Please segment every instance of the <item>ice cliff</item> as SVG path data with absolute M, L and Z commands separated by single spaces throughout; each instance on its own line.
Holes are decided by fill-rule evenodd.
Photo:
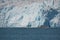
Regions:
M 1 27 L 5 26 L 6 27 L 25 27 L 29 28 L 36 27 L 41 27 L 43 24 L 43 26 L 54 27 L 60 27 L 60 4 L 59 6 L 60 3 L 56 5 L 59 5 L 56 7 L 57 6 L 55 5 L 53 0 L 49 1 L 48 0 L 46 1 L 47 0 L 43 1 L 42 3 L 35 2 L 29 5 L 30 4 L 20 7 L 19 7 L 12 5 L 8 6 L 10 5 L 3 7 L 1 7 L 0 10 L 0 15 L 3 15 L 1 16 L 0 17 L 1 17 L 0 20 L 1 22 L 0 23 Z M 50 2 L 50 3 L 49 4 L 49 2 Z M 1 21 L 1 19 L 2 19 L 2 20 Z

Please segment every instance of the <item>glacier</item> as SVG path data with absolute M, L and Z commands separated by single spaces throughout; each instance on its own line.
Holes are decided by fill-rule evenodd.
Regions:
M 56 27 L 60 27 L 60 4 L 59 6 L 60 2 L 59 4 L 54 4 L 54 0 L 49 0 L 51 1 L 46 0 L 41 3 L 35 2 L 29 5 L 30 4 L 20 7 L 12 5 L 8 5 L 6 6 L 0 7 L 0 16 L 1 14 L 0 19 L 0 27 L 20 27 L 33 28 L 44 26 L 52 27 L 52 28 Z M 50 3 L 49 4 L 49 2 L 50 2 Z M 56 5 L 57 5 L 57 6 L 56 7 Z

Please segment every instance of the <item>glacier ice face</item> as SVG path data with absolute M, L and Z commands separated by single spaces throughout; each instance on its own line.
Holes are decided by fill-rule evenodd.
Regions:
M 57 11 L 60 10 L 57 6 L 56 8 L 53 2 L 53 0 L 47 1 L 49 0 L 45 0 L 43 3 L 39 3 L 35 2 L 29 5 L 27 5 L 20 7 L 15 6 L 17 7 L 13 6 L 10 6 L 12 5 L 4 7 L 0 10 L 0 14 L 4 14 L 4 15 L 3 19 L 5 20 L 3 20 L 4 22 L 4 24 L 3 25 L 7 27 L 26 27 L 30 28 L 34 27 L 34 28 L 39 26 L 40 28 L 43 24 L 44 26 L 53 27 L 59 27 L 60 25 L 60 11 Z M 51 2 L 51 3 L 48 2 L 52 1 Z M 57 8 L 58 8 L 59 9 L 57 9 Z M 2 22 L 2 23 L 3 23 L 3 22 Z
M 54 27 L 52 28 L 56 27 L 60 27 L 60 12 L 57 16 L 56 14 L 56 18 L 55 16 L 50 22 L 51 27 Z

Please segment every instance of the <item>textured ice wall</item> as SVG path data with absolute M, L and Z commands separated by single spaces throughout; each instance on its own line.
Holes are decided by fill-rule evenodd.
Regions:
M 31 27 L 41 27 L 43 25 L 43 26 L 48 26 L 48 27 L 59 27 L 60 26 L 60 5 L 59 5 L 60 3 L 56 4 L 54 2 L 53 0 L 50 0 L 50 1 L 46 0 L 40 3 L 39 2 L 33 2 L 34 3 L 28 4 L 20 7 L 20 6 L 10 5 L 10 4 L 9 5 L 5 5 L 6 4 L 2 5 L 2 7 L 0 6 L 0 15 L 3 15 L 3 16 L 0 16 L 2 18 L 0 19 L 0 25 L 1 27 L 30 27 L 31 28 Z M 16 1 L 13 0 L 12 1 L 9 1 L 14 4 L 13 2 L 17 2 L 17 0 Z M 56 6 L 56 5 L 58 5 Z M 24 0 L 23 0 L 24 1 Z M 3 1 L 2 1 L 3 2 Z M 19 4 L 18 5 L 19 5 Z M 5 5 L 5 6 L 4 6 Z M 2 20 L 1 20 L 2 19 Z

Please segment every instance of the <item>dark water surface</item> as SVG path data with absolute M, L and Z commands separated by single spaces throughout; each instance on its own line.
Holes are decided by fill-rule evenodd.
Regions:
M 0 28 L 0 40 L 60 40 L 60 28 L 53 28 L 55 29 L 51 28 L 46 29 L 38 28 Z

